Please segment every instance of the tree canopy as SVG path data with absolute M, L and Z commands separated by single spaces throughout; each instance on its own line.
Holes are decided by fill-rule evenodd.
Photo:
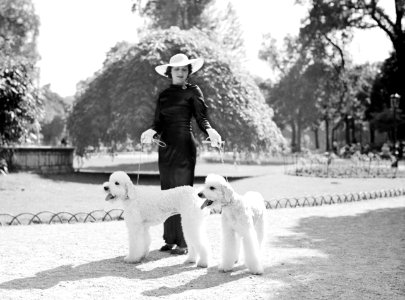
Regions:
M 198 28 L 185 31 L 173 26 L 171 29 L 151 31 L 148 37 L 124 51 L 121 58 L 109 64 L 92 80 L 78 97 L 68 120 L 68 127 L 70 135 L 79 151 L 88 145 L 97 146 L 100 141 L 106 144 L 125 141 L 128 137 L 135 141 L 139 141 L 140 134 L 152 124 L 153 117 L 157 96 L 169 83 L 168 79 L 157 74 L 154 70 L 154 66 L 168 62 L 171 56 L 180 52 L 191 58 L 202 56 L 205 60 L 204 67 L 192 77 L 191 81 L 199 85 L 203 92 L 209 109 L 210 121 L 223 137 L 228 145 L 237 145 L 241 148 L 248 148 L 253 145 L 276 151 L 281 150 L 285 145 L 285 141 L 273 120 L 273 111 L 265 102 L 263 97 L 250 75 L 231 59 Z
M 297 0 L 298 3 L 310 2 L 311 5 L 308 17 L 300 31 L 300 36 L 303 40 L 310 41 L 316 41 L 319 43 L 332 41 L 331 36 L 339 34 L 344 39 L 351 39 L 351 29 L 357 28 L 362 30 L 373 28 L 378 28 L 384 32 L 391 41 L 396 58 L 396 63 L 398 70 L 397 76 L 393 78 L 396 91 L 405 99 L 405 86 L 402 79 L 405 78 L 405 28 L 403 24 L 405 12 L 405 0 L 391 0 L 395 13 L 391 16 L 384 8 L 382 1 L 374 0 L 341 0 L 337 1 L 333 0 Z M 405 103 L 400 106 L 405 108 Z M 388 3 L 388 1 L 383 2 Z
M 39 129 L 39 124 L 38 119 L 40 118 L 42 110 L 42 104 L 38 97 L 34 97 L 33 87 L 27 71 L 26 71 L 22 65 L 0 70 L 0 145 L 5 145 L 18 142 L 25 140 L 34 140 L 38 139 L 33 134 L 30 138 L 30 134 L 38 133 Z
M 36 76 L 34 67 L 38 58 L 36 47 L 36 40 L 38 33 L 39 19 L 35 12 L 34 7 L 31 0 L 5 0 L 0 2 L 0 145 L 20 142 L 24 140 L 35 140 L 39 129 L 39 125 L 38 121 L 41 116 L 42 108 L 41 102 L 36 95 L 35 89 L 32 83 Z
M 145 16 L 149 18 L 149 27 L 164 29 L 174 26 L 178 27 L 181 29 L 186 30 L 190 29 L 200 23 L 202 14 L 207 5 L 211 3 L 214 0 L 148 0 L 144 2 L 140 0 L 133 0 L 132 11 L 137 12 L 142 16 Z
M 38 54 L 36 50 L 36 41 L 39 31 L 39 17 L 35 14 L 35 10 L 31 0 L 2 0 L 0 3 L 0 67 L 4 67 L 6 63 L 13 63 L 13 61 L 27 61 L 33 65 L 34 65 L 38 59 Z

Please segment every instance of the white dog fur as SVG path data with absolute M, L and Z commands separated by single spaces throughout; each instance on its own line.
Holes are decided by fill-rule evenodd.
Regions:
M 257 192 L 248 192 L 243 195 L 238 194 L 222 176 L 214 174 L 209 174 L 206 178 L 204 188 L 198 195 L 206 200 L 201 208 L 208 206 L 220 206 L 222 213 L 222 260 L 219 266 L 219 270 L 226 272 L 231 271 L 234 265 L 239 260 L 240 244 L 240 240 L 242 239 L 245 260 L 245 264 L 251 273 L 258 275 L 263 274 L 263 266 L 261 256 L 261 246 L 265 232 L 265 205 L 264 200 L 261 194 Z
M 204 201 L 197 196 L 197 192 L 192 186 L 182 186 L 167 190 L 151 191 L 135 187 L 126 172 L 118 171 L 111 174 L 109 181 L 103 184 L 104 189 L 107 193 L 106 200 L 122 200 L 124 208 L 124 219 L 128 228 L 129 242 L 129 254 L 125 258 L 125 262 L 135 263 L 139 262 L 148 255 L 151 242 L 149 230 L 150 226 L 158 225 L 163 222 L 169 217 L 176 214 L 181 214 L 181 220 L 185 240 L 188 246 L 188 257 L 184 263 L 194 263 L 198 260 L 197 266 L 206 268 L 208 264 L 208 247 L 204 223 L 204 219 L 209 213 L 208 209 L 202 210 L 201 206 Z

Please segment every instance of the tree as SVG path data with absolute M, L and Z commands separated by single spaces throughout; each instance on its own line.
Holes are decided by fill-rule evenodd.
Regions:
M 237 13 L 231 1 L 227 2 L 224 9 L 214 0 L 194 0 L 190 1 L 180 0 L 149 0 L 145 1 L 137 0 L 133 0 L 132 12 L 139 14 L 145 21 L 145 27 L 139 30 L 140 35 L 148 34 L 148 29 L 166 29 L 175 26 L 183 30 L 187 30 L 194 27 L 199 29 L 209 36 L 210 39 L 223 46 L 227 51 L 229 55 L 233 55 L 239 59 L 246 59 L 246 50 L 245 48 L 243 34 Z
M 19 142 L 36 140 L 38 137 L 34 135 L 39 132 L 39 124 L 38 120 L 42 112 L 42 104 L 39 98 L 34 96 L 34 91 L 29 74 L 24 68 L 24 66 L 16 66 L 9 69 L 0 70 L 0 145 L 6 145 Z
M 62 140 L 64 131 L 65 129 L 65 120 L 61 118 L 63 117 L 57 115 L 48 123 L 43 124 L 41 127 L 41 133 L 43 137 L 43 144 L 48 145 L 57 145 Z
M 38 54 L 36 50 L 36 41 L 39 31 L 39 17 L 35 14 L 35 10 L 31 0 L 3 0 L 0 4 L 0 67 L 4 68 L 16 61 L 23 61 L 32 65 L 33 67 L 38 59 Z
M 205 57 L 205 63 L 203 69 L 199 71 L 193 79 L 203 90 L 207 104 L 210 108 L 211 124 L 218 129 L 229 146 L 237 144 L 241 148 L 248 148 L 252 145 L 267 149 L 276 151 L 284 147 L 284 140 L 278 128 L 272 120 L 273 112 L 266 104 L 257 86 L 249 75 L 238 67 L 238 65 L 226 56 L 223 51 L 202 32 L 196 29 L 185 31 L 173 27 L 169 29 L 153 31 L 144 39 L 137 44 L 128 49 L 121 59 L 109 65 L 92 81 L 78 98 L 68 119 L 68 128 L 74 143 L 78 148 L 79 152 L 89 145 L 97 147 L 100 142 L 110 145 L 114 143 L 126 141 L 128 137 L 135 141 L 139 141 L 140 134 L 151 125 L 158 92 L 167 86 L 168 81 L 154 72 L 154 66 L 167 62 L 174 53 L 182 52 L 191 57 Z
M 59 95 L 51 90 L 49 83 L 48 85 L 43 86 L 40 90 L 39 96 L 43 104 L 44 112 L 43 117 L 40 121 L 42 138 L 42 144 L 50 144 L 57 145 L 64 136 L 66 124 L 66 120 L 69 109 L 69 105 L 65 102 L 64 98 Z
M 318 98 L 318 88 L 323 77 L 323 73 L 318 74 L 322 69 L 321 64 L 312 62 L 311 58 L 305 48 L 303 48 L 298 39 L 287 35 L 284 41 L 284 46 L 281 50 L 276 47 L 274 39 L 268 34 L 264 39 L 262 48 L 259 54 L 261 58 L 269 62 L 272 67 L 279 75 L 278 82 L 271 87 L 262 83 L 261 88 L 267 90 L 267 96 L 266 101 L 275 111 L 275 118 L 280 126 L 288 126 L 291 130 L 291 148 L 295 151 L 301 151 L 301 139 L 303 131 L 309 127 L 317 131 L 314 127 L 318 122 L 319 115 L 315 105 Z
M 200 23 L 202 13 L 206 7 L 213 0 L 147 0 L 144 2 L 141 0 L 133 0 L 132 11 L 140 14 L 140 16 L 148 17 L 149 21 L 148 28 L 165 29 L 175 26 L 181 29 L 186 30 L 193 28 Z
M 227 49 L 228 55 L 232 55 L 236 57 L 236 59 L 242 60 L 246 59 L 246 51 L 242 27 L 237 12 L 233 6 L 232 2 L 228 2 L 224 9 L 220 8 L 214 0 L 205 10 L 202 15 L 200 23 L 196 27 L 200 29 L 208 35 L 210 39 Z
M 34 66 L 38 58 L 36 50 L 36 39 L 38 34 L 39 18 L 35 13 L 33 5 L 30 0 L 5 0 L 0 3 L 0 118 L 0 145 L 5 145 L 17 142 L 35 140 L 39 130 L 39 123 L 38 121 L 41 116 L 41 102 L 36 95 L 35 89 L 32 83 L 36 76 Z
M 396 63 L 398 70 L 397 76 L 393 78 L 396 91 L 405 99 L 405 86 L 402 79 L 405 78 L 405 28 L 402 23 L 404 18 L 405 8 L 405 1 L 401 0 L 391 0 L 395 7 L 395 16 L 391 17 L 384 9 L 379 0 L 341 0 L 337 1 L 331 0 L 310 0 L 311 6 L 308 17 L 300 31 L 300 36 L 311 36 L 316 40 L 321 40 L 316 37 L 339 33 L 348 38 L 349 30 L 355 28 L 363 30 L 373 28 L 378 28 L 385 32 L 391 41 L 393 46 Z M 298 3 L 308 2 L 306 0 L 297 0 Z M 402 101 L 401 108 L 405 108 L 405 101 Z
M 366 118 L 370 123 L 370 139 L 373 144 L 374 142 L 374 130 L 377 130 L 381 132 L 388 132 L 392 138 L 394 124 L 398 125 L 398 139 L 405 139 L 404 127 L 405 128 L 403 120 L 405 117 L 403 114 L 403 106 L 404 98 L 401 99 L 399 108 L 396 115 L 397 120 L 395 123 L 392 104 L 390 98 L 397 90 L 395 78 L 398 78 L 397 58 L 395 54 L 393 54 L 383 62 L 379 68 L 371 89 L 370 96 L 370 101 L 366 113 Z

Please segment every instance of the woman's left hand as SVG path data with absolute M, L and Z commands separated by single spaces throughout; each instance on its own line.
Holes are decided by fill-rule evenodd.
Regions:
M 209 129 L 207 129 L 207 133 L 208 133 L 211 144 L 212 147 L 216 147 L 220 148 L 221 147 L 222 141 L 221 137 L 217 131 L 215 129 L 211 128 Z

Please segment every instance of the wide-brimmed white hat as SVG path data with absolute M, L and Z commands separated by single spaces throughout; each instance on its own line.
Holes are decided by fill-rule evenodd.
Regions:
M 163 76 L 168 77 L 165 73 L 167 69 L 167 67 L 174 67 L 185 66 L 191 64 L 192 66 L 192 72 L 190 75 L 198 71 L 203 66 L 204 62 L 203 58 L 189 59 L 185 54 L 179 53 L 180 54 L 176 54 L 171 57 L 169 63 L 167 64 L 160 65 L 155 67 L 156 72 Z

